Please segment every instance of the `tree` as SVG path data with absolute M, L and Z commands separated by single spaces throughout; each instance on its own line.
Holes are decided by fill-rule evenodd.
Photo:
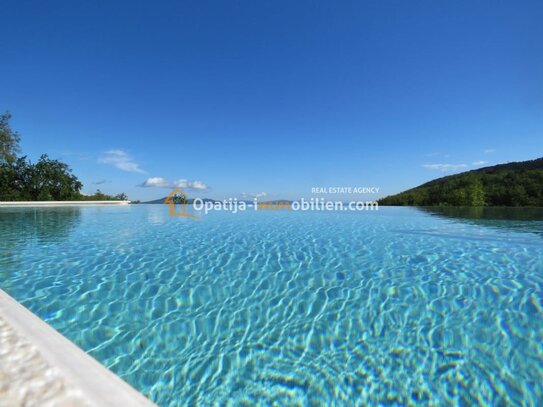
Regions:
M 9 164 L 13 163 L 16 159 L 17 155 L 20 151 L 19 143 L 20 141 L 20 135 L 16 132 L 11 129 L 9 125 L 9 121 L 12 117 L 9 112 L 5 112 L 4 114 L 0 115 L 0 164 L 6 163 Z
M 4 162 L 5 163 L 0 163 L 0 201 L 11 201 L 24 200 L 24 198 L 21 194 L 20 181 L 20 175 L 17 170 L 17 166 L 12 164 L 11 165 Z
M 95 193 L 94 194 L 89 196 L 90 199 L 97 200 L 107 200 L 107 198 L 106 194 L 102 193 L 100 189 L 97 189 Z
M 113 196 L 114 195 L 109 195 L 104 193 L 99 189 L 97 189 L 95 193 L 90 195 L 80 195 L 79 199 L 81 200 L 88 201 L 103 201 L 108 200 L 112 201 L 117 200 L 128 200 L 128 198 L 126 194 L 125 193 L 121 193 Z
M 46 154 L 42 155 L 36 164 L 32 164 L 26 157 L 16 157 L 19 150 L 20 135 L 11 129 L 9 125 L 11 114 L 7 112 L 0 116 L 0 201 L 39 201 L 90 200 L 127 200 L 126 194 L 120 194 L 114 197 L 103 193 L 98 190 L 94 196 L 85 196 L 81 194 L 82 183 L 72 172 L 68 165 L 60 161 L 51 159 Z
M 26 200 L 30 201 L 73 200 L 79 199 L 82 184 L 72 172 L 68 165 L 57 160 L 49 159 L 47 155 L 42 155 L 37 163 L 33 164 L 24 157 L 17 158 L 14 162 L 10 164 L 4 163 L 0 164 L 0 200 L 9 201 Z
M 469 205 L 473 207 L 478 207 L 485 206 L 485 192 L 481 182 L 478 178 L 470 185 L 468 193 L 469 193 Z
M 32 193 L 35 200 L 45 201 L 50 200 L 71 200 L 78 199 L 82 185 L 76 176 L 72 174 L 70 167 L 66 164 L 57 160 L 50 159 L 44 153 L 40 158 L 38 162 L 34 165 L 33 172 L 29 188 Z

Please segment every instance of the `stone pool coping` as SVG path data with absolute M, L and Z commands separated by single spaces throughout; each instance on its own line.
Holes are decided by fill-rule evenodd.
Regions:
M 98 205 L 127 205 L 131 203 L 131 201 L 128 200 L 124 201 L 0 201 L 0 207 L 21 207 L 19 206 L 30 207 L 35 206 L 39 207 L 48 206 L 75 206 Z
M 48 365 L 57 371 L 61 380 L 63 380 L 68 388 L 75 389 L 76 399 L 83 401 L 74 405 L 109 406 L 134 406 L 149 407 L 155 405 L 119 377 L 110 371 L 19 303 L 0 288 L 0 318 L 11 328 L 15 331 L 18 342 L 27 342 L 35 349 Z M 44 373 L 37 370 L 28 376 L 34 380 L 39 381 Z M 14 351 L 18 344 L 10 344 Z M 32 382 L 27 384 L 32 387 Z

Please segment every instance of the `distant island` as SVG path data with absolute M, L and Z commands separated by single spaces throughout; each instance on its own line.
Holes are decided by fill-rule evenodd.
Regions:
M 395 195 L 388 196 L 378 201 L 379 205 L 388 206 L 464 206 L 481 207 L 486 206 L 523 207 L 543 207 L 543 158 L 532 160 L 502 164 L 478 169 L 444 177 L 434 180 Z
M 143 202 L 138 202 L 136 203 L 149 204 L 165 204 L 168 202 L 165 202 L 168 197 L 166 195 L 166 197 L 149 201 Z M 191 205 L 195 202 L 193 198 L 188 198 L 190 199 L 185 199 L 183 203 L 187 205 Z M 205 202 L 215 202 L 217 201 L 209 198 L 203 198 L 202 201 Z
M 285 203 L 291 204 L 295 201 L 287 200 L 270 200 L 268 201 L 258 201 L 258 205 L 268 205 L 287 204 Z M 168 197 L 166 197 L 145 202 L 141 202 L 137 201 L 132 203 L 151 204 L 165 204 L 168 202 L 165 202 Z M 214 203 L 217 202 L 222 202 L 224 201 L 208 198 L 201 198 L 201 201 L 205 203 L 208 202 Z M 239 203 L 243 202 L 248 205 L 252 205 L 256 202 L 253 200 L 244 200 L 240 199 L 236 201 Z M 187 205 L 191 205 L 194 204 L 194 198 L 185 199 L 183 203 Z

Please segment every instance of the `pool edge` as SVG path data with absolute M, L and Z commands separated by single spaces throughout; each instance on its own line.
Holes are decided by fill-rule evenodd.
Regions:
M 86 403 L 97 406 L 157 406 L 123 380 L 105 367 L 26 308 L 0 288 L 0 316 L 20 337 L 25 339 L 38 350 L 41 357 L 52 367 L 58 370 L 64 379 L 81 393 L 83 399 Z
M 130 205 L 131 201 L 127 200 L 121 201 L 113 201 L 110 200 L 106 201 L 0 201 L 0 207 L 50 207 L 73 206 L 85 206 L 108 205 Z

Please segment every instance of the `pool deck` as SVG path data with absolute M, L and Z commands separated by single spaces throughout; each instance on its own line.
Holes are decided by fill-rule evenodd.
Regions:
M 0 201 L 0 207 L 37 207 L 60 206 L 72 206 L 107 205 L 127 205 L 131 203 L 131 201 L 128 200 L 124 201 Z
M 154 404 L 121 379 L 98 362 L 0 289 L 0 398 L 2 406 L 116 406 L 156 406 Z

